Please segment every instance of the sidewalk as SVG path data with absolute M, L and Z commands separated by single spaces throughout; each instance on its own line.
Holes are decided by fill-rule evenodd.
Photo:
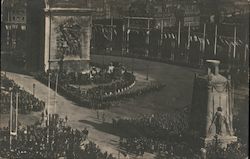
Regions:
M 117 115 L 110 112 L 105 112 L 106 119 L 104 124 L 100 121 L 96 119 L 96 111 L 82 107 L 76 105 L 70 101 L 59 95 L 57 95 L 57 107 L 56 111 L 63 119 L 67 114 L 68 118 L 68 124 L 74 129 L 78 129 L 83 130 L 86 126 L 89 131 L 89 139 L 99 145 L 102 150 L 112 154 L 116 157 L 118 156 L 119 146 L 119 137 L 109 132 L 110 127 L 112 118 L 115 118 Z M 36 85 L 36 97 L 46 102 L 47 106 L 48 89 L 47 87 L 30 76 L 7 72 L 7 77 L 13 80 L 27 91 L 32 93 L 33 86 L 32 88 L 34 82 Z M 22 124 L 27 125 L 31 124 L 38 120 L 40 116 L 40 113 L 33 113 L 29 115 L 20 115 L 20 119 Z M 148 159 L 153 158 L 152 154 L 145 154 L 143 158 Z M 1 119 L 6 118 L 2 122 L 6 123 L 8 120 L 8 115 L 5 115 L 1 117 Z M 54 109 L 52 104 L 49 107 L 50 112 L 52 113 Z M 52 89 L 50 94 L 54 96 L 54 92 Z M 134 156 L 130 156 L 130 158 L 137 158 Z

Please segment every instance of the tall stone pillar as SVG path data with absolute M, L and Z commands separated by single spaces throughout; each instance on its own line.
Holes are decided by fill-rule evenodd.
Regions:
M 200 138 L 203 144 L 206 145 L 212 142 L 216 137 L 219 142 L 224 146 L 232 142 L 236 142 L 238 137 L 234 136 L 233 125 L 233 112 L 232 114 L 234 104 L 232 97 L 232 88 L 230 78 L 228 79 L 223 76 L 219 74 L 219 67 L 220 61 L 214 60 L 207 60 L 207 75 L 196 75 L 194 81 L 193 97 L 192 101 L 191 116 L 191 120 L 190 127 L 193 133 L 196 134 L 196 137 Z
M 89 71 L 90 51 L 91 28 L 92 20 L 92 10 L 85 8 L 58 8 L 60 7 L 53 8 L 49 8 L 48 6 L 45 10 L 45 40 L 44 59 L 45 71 L 59 69 L 62 65 L 62 69 L 68 73 L 71 72 L 76 72 L 81 73 Z

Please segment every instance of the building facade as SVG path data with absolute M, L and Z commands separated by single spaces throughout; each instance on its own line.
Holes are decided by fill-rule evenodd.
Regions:
M 26 0 L 3 0 L 1 3 L 1 52 L 4 53 L 11 53 L 24 54 L 26 47 L 26 42 L 25 44 L 26 38 L 26 24 L 27 20 L 26 15 L 26 8 L 27 4 Z

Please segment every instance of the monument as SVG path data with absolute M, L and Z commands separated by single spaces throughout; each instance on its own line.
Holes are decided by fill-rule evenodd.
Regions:
M 200 140 L 204 146 L 212 142 L 216 139 L 223 147 L 231 143 L 237 141 L 237 137 L 234 136 L 233 123 L 233 114 L 232 112 L 234 104 L 233 99 L 233 95 L 231 81 L 230 77 L 226 78 L 219 74 L 219 67 L 220 61 L 214 60 L 207 60 L 207 75 L 195 75 L 193 90 L 193 96 L 192 101 L 191 114 L 190 127 L 192 131 Z
M 62 70 L 68 73 L 71 72 L 76 72 L 81 73 L 89 71 L 90 51 L 90 45 L 92 21 L 92 10 L 86 5 L 81 5 L 82 1 L 77 2 L 77 0 L 60 0 L 62 1 L 57 0 L 47 2 L 44 10 L 45 12 L 45 32 L 44 67 L 45 71 L 50 70 Z

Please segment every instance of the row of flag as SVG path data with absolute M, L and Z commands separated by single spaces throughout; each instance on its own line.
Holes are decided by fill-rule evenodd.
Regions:
M 163 40 L 168 40 L 175 41 L 179 44 L 177 45 L 180 46 L 180 44 L 184 42 L 188 48 L 190 47 L 190 43 L 197 42 L 198 45 L 199 43 L 200 49 L 201 51 L 205 51 L 206 46 L 210 45 L 214 45 L 214 53 L 216 56 L 217 52 L 216 46 L 217 47 L 218 46 L 225 47 L 223 48 L 228 47 L 230 51 L 233 46 L 233 56 L 235 59 L 236 50 L 237 46 L 245 49 L 244 54 L 246 54 L 249 50 L 248 44 L 247 44 L 240 39 L 236 37 L 236 29 L 234 34 L 234 38 L 219 35 L 218 36 L 216 31 L 214 37 L 215 38 L 207 38 L 206 31 L 205 27 L 203 33 L 197 33 L 191 32 L 190 28 L 187 35 L 184 36 L 187 38 L 182 37 L 181 34 L 180 28 L 177 33 L 175 32 L 163 32 L 162 39 Z M 126 28 L 123 24 L 123 35 L 127 42 L 129 41 L 131 37 L 129 36 L 136 34 L 136 35 L 145 36 L 147 44 L 149 41 L 150 30 L 145 29 L 143 30 L 134 29 Z M 112 41 L 112 37 L 113 35 L 117 36 L 117 32 L 116 28 L 111 27 L 107 27 L 99 26 L 98 27 L 94 27 L 94 30 L 99 32 L 103 34 L 104 38 L 108 40 L 108 41 Z M 217 27 L 216 25 L 216 29 L 217 31 Z
M 5 29 L 8 30 L 17 30 L 19 28 L 24 31 L 25 29 L 26 31 L 26 25 L 21 25 L 13 24 L 11 25 L 5 25 Z
M 102 33 L 105 39 L 109 40 L 110 42 L 111 38 L 111 29 L 107 27 L 101 27 L 97 26 L 99 27 L 94 27 L 94 31 L 97 32 Z M 233 39 L 228 38 L 223 36 L 218 36 L 218 43 L 219 43 L 226 46 L 233 45 L 234 45 L 234 43 Z M 191 42 L 196 42 L 203 43 L 203 40 L 204 38 L 198 35 L 192 34 L 194 35 L 190 35 L 189 40 Z M 141 32 L 143 36 L 145 36 L 150 33 L 149 31 L 145 30 L 146 31 L 142 31 L 127 29 L 126 34 L 128 35 L 132 33 L 139 35 Z M 164 39 L 171 39 L 176 40 L 178 37 L 179 36 L 175 33 L 171 33 L 172 32 L 168 33 L 164 33 L 163 36 Z M 235 43 L 236 46 L 240 46 L 244 44 L 242 40 L 238 39 L 237 40 Z M 117 31 L 114 27 L 112 30 L 113 32 L 113 36 L 117 36 Z M 206 39 L 206 44 L 209 45 L 213 42 L 207 38 Z

